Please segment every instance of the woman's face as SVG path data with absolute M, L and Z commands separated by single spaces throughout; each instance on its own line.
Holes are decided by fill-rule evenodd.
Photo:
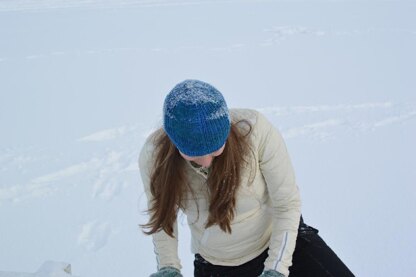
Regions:
M 225 147 L 225 143 L 221 148 L 212 153 L 202 156 L 188 156 L 179 151 L 182 157 L 186 160 L 191 161 L 203 167 L 209 167 L 211 164 L 214 158 L 222 154 L 223 151 Z

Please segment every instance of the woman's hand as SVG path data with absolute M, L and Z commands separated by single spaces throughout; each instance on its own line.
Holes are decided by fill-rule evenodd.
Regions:
M 266 270 L 259 276 L 262 277 L 285 277 L 284 275 L 274 270 Z
M 149 277 L 183 277 L 183 276 L 177 268 L 171 267 L 163 267 L 157 272 L 150 275 Z

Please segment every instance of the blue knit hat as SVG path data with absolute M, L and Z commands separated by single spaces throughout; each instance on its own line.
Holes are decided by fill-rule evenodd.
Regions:
M 185 80 L 174 87 L 165 98 L 164 105 L 164 129 L 168 136 L 176 147 L 184 154 L 190 156 L 201 156 L 209 154 L 221 148 L 224 144 L 229 134 L 231 124 L 228 107 L 222 94 L 215 88 L 209 84 L 198 80 Z

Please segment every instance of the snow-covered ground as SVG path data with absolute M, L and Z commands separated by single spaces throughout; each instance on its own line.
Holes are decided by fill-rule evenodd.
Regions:
M 416 3 L 412 1 L 339 1 L 171 0 L 89 0 L 1 0 L 0 5 L 0 248 L 0 272 L 34 272 L 47 260 L 71 263 L 73 275 L 84 277 L 147 276 L 155 270 L 156 263 L 151 239 L 141 234 L 138 224 L 146 223 L 145 202 L 137 165 L 138 154 L 146 136 L 161 124 L 162 101 L 167 93 L 177 82 L 193 77 L 209 82 L 222 91 L 230 107 L 245 107 L 259 109 L 283 132 L 295 167 L 303 201 L 303 214 L 307 223 L 320 229 L 321 235 L 357 276 L 413 276 L 416 271 L 414 230 L 416 226 L 416 172 L 415 168 L 416 142 Z M 186 218 L 182 216 L 180 222 L 180 250 L 184 276 L 192 276 L 193 257 L 189 250 L 189 233 L 186 226 Z

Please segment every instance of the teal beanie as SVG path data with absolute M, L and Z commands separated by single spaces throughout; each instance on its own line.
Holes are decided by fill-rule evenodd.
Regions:
M 191 156 L 203 156 L 214 152 L 222 147 L 226 141 L 230 131 L 231 124 L 228 107 L 222 94 L 215 88 L 209 84 L 198 80 L 185 80 L 174 87 L 165 98 L 163 111 L 164 123 L 164 129 L 170 139 L 179 150 L 186 155 Z

